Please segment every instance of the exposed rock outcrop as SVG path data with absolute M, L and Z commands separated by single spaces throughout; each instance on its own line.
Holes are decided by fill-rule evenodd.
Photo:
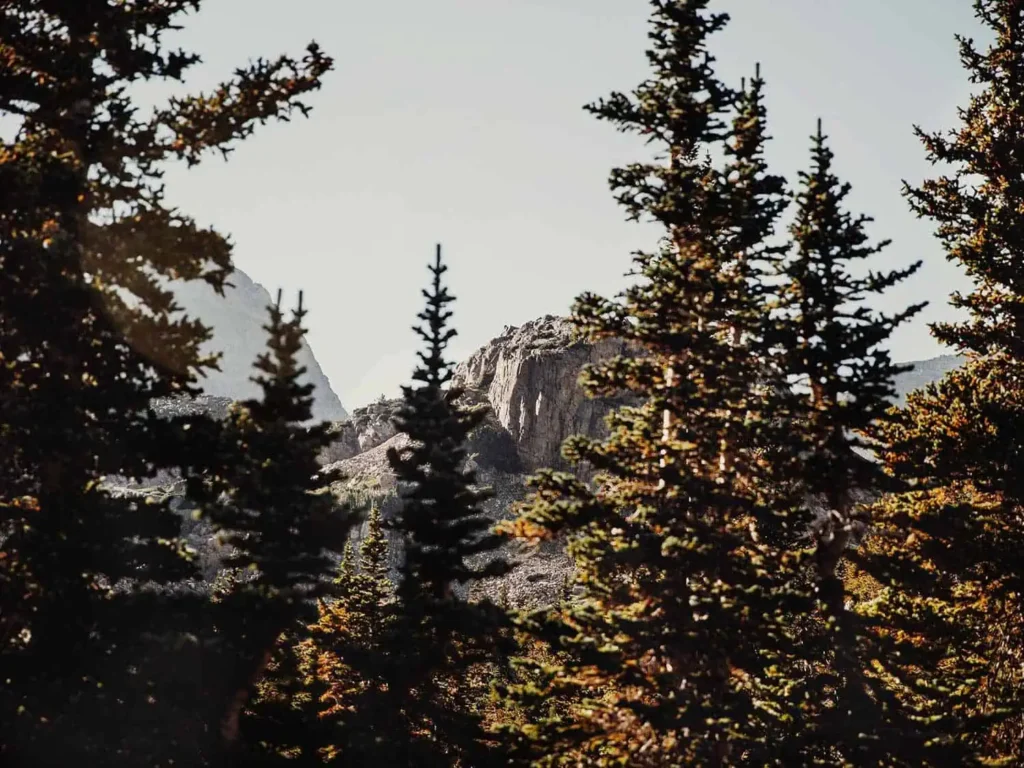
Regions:
M 329 464 L 347 459 L 374 448 L 393 437 L 397 431 L 394 420 L 401 402 L 399 399 L 381 399 L 370 405 L 355 409 L 347 420 L 333 423 L 334 441 L 320 456 L 322 463 Z
M 452 384 L 464 389 L 461 404 L 490 406 L 487 418 L 469 437 L 468 454 L 481 484 L 491 486 L 496 495 L 484 505 L 488 514 L 496 521 L 512 516 L 514 504 L 527 496 L 526 479 L 535 469 L 548 466 L 564 469 L 559 447 L 572 433 L 598 437 L 605 434 L 604 415 L 626 400 L 587 400 L 577 382 L 583 365 L 597 363 L 629 350 L 623 342 L 603 341 L 595 344 L 576 338 L 569 320 L 549 315 L 518 327 L 508 327 L 457 367 Z M 336 441 L 320 456 L 323 464 L 340 470 L 346 478 L 331 488 L 335 493 L 361 503 L 375 503 L 387 520 L 400 508 L 400 489 L 386 457 L 390 448 L 401 450 L 409 440 L 393 423 L 402 401 L 382 399 L 335 423 Z M 503 578 L 474 587 L 474 591 L 515 607 L 550 603 L 561 593 L 572 567 L 560 544 L 552 543 L 532 550 L 512 544 L 502 553 L 518 566 Z M 219 556 L 206 523 L 191 520 L 189 502 L 182 498 L 174 504 L 184 517 L 183 527 L 190 544 L 199 551 L 206 578 L 217 571 Z M 914 370 L 897 378 L 896 386 L 901 402 L 907 392 L 939 378 L 962 361 L 959 357 L 947 356 L 917 363 Z M 169 401 L 158 406 L 166 414 L 201 411 L 215 418 L 222 417 L 231 401 L 209 397 L 193 401 Z M 180 496 L 183 490 L 174 477 L 165 477 L 135 488 L 122 488 L 121 493 Z M 397 567 L 401 554 L 394 544 L 391 549 L 392 567 Z
M 571 434 L 602 436 L 607 432 L 603 418 L 617 402 L 587 399 L 577 382 L 583 366 L 628 353 L 627 343 L 617 340 L 603 340 L 595 344 L 576 337 L 572 324 L 565 318 L 548 315 L 518 327 L 506 326 L 500 334 L 456 368 L 453 384 L 484 395 L 501 427 L 508 432 L 515 444 L 519 460 L 527 472 L 544 467 L 567 468 L 561 454 L 561 444 Z

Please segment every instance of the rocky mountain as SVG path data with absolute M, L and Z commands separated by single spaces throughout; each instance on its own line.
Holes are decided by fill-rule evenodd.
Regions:
M 509 326 L 457 367 L 452 384 L 464 389 L 462 403 L 489 405 L 488 419 L 470 436 L 469 453 L 481 483 L 491 486 L 496 495 L 484 506 L 496 521 L 513 515 L 513 504 L 526 496 L 525 478 L 541 467 L 567 468 L 560 454 L 561 443 L 571 434 L 603 435 L 607 431 L 602 419 L 611 409 L 630 401 L 626 398 L 598 400 L 586 399 L 577 382 L 581 367 L 630 351 L 624 343 L 610 340 L 594 344 L 577 338 L 568 319 L 549 315 L 516 327 Z M 321 456 L 322 464 L 340 469 L 346 478 L 332 489 L 339 495 L 379 506 L 386 520 L 397 510 L 399 488 L 387 460 L 387 449 L 405 446 L 408 436 L 398 432 L 393 422 L 401 400 L 382 399 L 334 423 L 335 441 Z M 554 544 L 536 549 L 520 549 L 512 545 L 504 554 L 518 565 L 507 577 L 475 588 L 513 606 L 544 604 L 556 598 L 572 568 L 560 545 Z M 908 391 L 936 379 L 959 363 L 959 358 L 947 356 L 915 363 L 914 370 L 899 377 L 896 386 L 901 401 Z M 210 532 L 184 515 L 191 544 L 203 552 L 202 561 L 211 573 L 216 572 L 218 556 L 212 547 L 203 544 Z M 168 403 L 160 406 L 165 409 L 198 408 L 215 417 L 223 413 L 227 402 L 215 397 L 196 404 Z M 145 493 L 181 493 L 168 478 L 158 489 L 152 483 Z M 402 553 L 392 546 L 392 565 L 397 565 Z M 190 506 L 183 498 L 178 505 L 185 513 Z M 589 474 L 585 467 L 576 470 L 582 476 Z
M 457 366 L 451 385 L 466 389 L 465 399 L 490 405 L 490 429 L 503 435 L 497 453 L 487 452 L 488 465 L 502 464 L 506 471 L 528 473 L 543 467 L 567 468 L 560 454 L 562 442 L 571 434 L 602 435 L 605 431 L 603 417 L 612 409 L 629 401 L 625 398 L 595 400 L 587 399 L 576 381 L 583 366 L 629 352 L 624 342 L 607 340 L 593 344 L 576 338 L 569 319 L 548 315 L 518 327 L 506 326 L 501 333 Z M 321 456 L 325 464 L 343 462 L 370 451 L 395 437 L 398 432 L 392 420 L 401 402 L 397 399 L 384 399 L 354 411 L 351 417 L 334 425 L 337 436 L 334 444 Z M 915 368 L 895 378 L 897 401 L 903 403 L 908 393 L 938 379 L 964 362 L 961 356 L 948 355 L 910 363 Z
M 914 369 L 897 377 L 894 382 L 897 392 L 897 403 L 901 405 L 905 403 L 907 394 L 928 384 L 939 380 L 948 372 L 959 367 L 965 362 L 966 358 L 959 355 L 943 355 L 930 359 L 913 362 Z
M 268 319 L 267 308 L 272 302 L 270 292 L 237 268 L 229 281 L 235 287 L 227 288 L 224 297 L 218 296 L 206 283 L 199 281 L 177 281 L 171 285 L 179 303 L 188 315 L 200 319 L 213 330 L 213 338 L 206 351 L 218 351 L 222 353 L 219 372 L 211 372 L 199 384 L 207 395 L 238 400 L 260 396 L 260 389 L 249 380 L 254 374 L 253 365 L 258 355 L 265 351 L 267 335 L 263 328 Z M 304 344 L 298 360 L 307 370 L 307 380 L 315 386 L 314 419 L 332 421 L 347 419 L 348 415 L 321 368 L 308 344 Z
M 578 339 L 568 318 L 546 316 L 517 327 L 507 325 L 501 333 L 457 366 L 452 384 L 465 389 L 464 401 L 490 405 L 489 420 L 471 436 L 469 450 L 482 483 L 493 486 L 497 496 L 485 506 L 496 521 L 510 516 L 512 503 L 526 497 L 525 479 L 540 467 L 567 468 L 560 452 L 562 442 L 573 433 L 599 437 L 607 432 L 602 418 L 612 409 L 630 401 L 626 398 L 592 400 L 585 397 L 577 382 L 582 366 L 630 352 L 624 342 L 607 340 L 594 344 Z M 380 506 L 385 519 L 398 505 L 398 489 L 385 457 L 389 447 L 401 448 L 408 439 L 396 429 L 392 420 L 400 405 L 399 399 L 382 400 L 353 412 L 351 419 L 335 425 L 338 438 L 321 460 L 339 469 L 350 479 L 335 490 L 358 487 Z M 571 566 L 558 546 L 510 553 L 520 565 L 496 585 L 485 585 L 483 590 L 514 605 L 542 603 L 558 595 Z M 913 363 L 914 369 L 896 378 L 897 401 L 902 403 L 909 392 L 939 378 L 962 363 L 962 357 L 946 356 Z M 588 475 L 585 466 L 577 473 Z

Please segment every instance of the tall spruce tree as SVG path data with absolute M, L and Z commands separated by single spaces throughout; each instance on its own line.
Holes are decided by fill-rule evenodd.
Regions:
M 833 154 L 826 144 L 819 119 L 817 132 L 812 138 L 812 170 L 800 173 L 801 187 L 796 196 L 797 216 L 790 229 L 794 252 L 781 263 L 778 308 L 783 319 L 774 338 L 790 381 L 802 391 L 801 430 L 806 453 L 802 483 L 808 493 L 822 499 L 838 526 L 829 548 L 819 547 L 821 574 L 832 574 L 851 537 L 848 529 L 857 491 L 872 493 L 887 483 L 875 465 L 857 455 L 856 450 L 872 448 L 862 432 L 883 418 L 895 393 L 893 377 L 912 368 L 893 364 L 888 351 L 881 347 L 896 328 L 920 312 L 927 303 L 916 304 L 891 316 L 875 314 L 866 302 L 913 275 L 923 263 L 919 260 L 905 269 L 856 276 L 852 270 L 860 262 L 883 252 L 890 244 L 889 240 L 870 245 L 864 227 L 873 220 L 863 215 L 855 217 L 842 209 L 852 185 L 840 182 L 832 169 Z
M 456 587 L 505 571 L 505 561 L 493 555 L 502 540 L 490 531 L 492 522 L 480 505 L 491 496 L 491 490 L 478 487 L 474 469 L 467 467 L 466 437 L 486 418 L 482 407 L 467 408 L 457 403 L 463 391 L 450 385 L 454 367 L 445 358 L 445 349 L 456 331 L 447 325 L 452 313 L 445 307 L 454 300 L 441 280 L 446 270 L 438 245 L 431 288 L 423 291 L 428 306 L 418 315 L 423 324 L 414 328 L 427 347 L 419 353 L 421 364 L 412 375 L 418 385 L 403 387 L 404 402 L 395 421 L 398 430 L 407 434 L 411 443 L 403 449 L 389 448 L 388 459 L 401 485 L 402 506 L 394 525 L 405 551 L 398 590 L 401 608 L 396 637 L 404 651 L 395 654 L 394 690 L 407 716 L 410 739 L 405 753 L 396 757 L 396 766 L 483 765 L 488 758 L 481 716 L 470 708 L 466 695 L 466 674 L 472 664 L 491 658 L 491 641 L 497 637 L 498 610 L 486 603 L 469 603 L 457 596 Z
M 317 621 L 284 638 L 259 686 L 259 695 L 245 723 L 246 734 L 267 757 L 277 756 L 304 764 L 340 764 L 351 766 L 392 765 L 391 746 L 400 741 L 401 712 L 393 711 L 387 688 L 388 672 L 396 646 L 393 628 L 397 614 L 394 587 L 389 577 L 389 547 L 379 510 L 374 508 L 367 519 L 367 534 L 356 550 L 350 539 L 329 596 L 319 599 Z
M 764 84 L 759 63 L 749 83 L 744 81 L 737 95 L 730 132 L 723 147 L 726 160 L 723 176 L 730 181 L 729 199 L 732 205 L 729 227 L 723 229 L 726 253 L 733 257 L 732 268 L 743 277 L 741 285 L 744 290 L 764 296 L 772 289 L 763 279 L 777 259 L 789 250 L 785 242 L 773 242 L 779 220 L 789 205 L 784 177 L 769 173 L 765 152 L 766 143 L 770 138 L 767 134 L 767 112 L 764 102 Z
M 809 519 L 815 569 L 822 623 L 807 630 L 822 644 L 816 653 L 810 641 L 804 651 L 814 670 L 810 684 L 814 720 L 803 737 L 808 745 L 803 764 L 890 765 L 897 755 L 893 738 L 908 744 L 916 726 L 886 705 L 873 678 L 862 669 L 863 659 L 870 658 L 869 619 L 847 608 L 851 597 L 837 566 L 865 533 L 870 520 L 861 502 L 891 487 L 878 466 L 856 452 L 869 447 L 862 434 L 884 417 L 894 393 L 893 378 L 910 367 L 893 365 L 888 352 L 881 347 L 895 328 L 918 313 L 925 305 L 919 303 L 891 316 L 875 314 L 866 303 L 919 270 L 920 261 L 902 270 L 856 276 L 853 271 L 860 263 L 886 250 L 889 240 L 870 245 L 865 229 L 871 218 L 849 214 L 843 207 L 852 185 L 840 182 L 832 168 L 833 156 L 819 123 L 812 141 L 811 170 L 800 173 L 796 218 L 790 228 L 793 250 L 779 264 L 779 297 L 768 337 L 777 347 L 776 359 L 793 385 L 794 403 L 790 449 L 799 457 L 794 478 L 802 494 L 819 505 L 818 517 Z
M 783 206 L 780 181 L 766 175 L 761 152 L 765 136 L 760 77 L 745 94 L 732 91 L 715 78 L 706 39 L 725 25 L 727 15 L 707 13 L 709 1 L 654 0 L 649 58 L 655 73 L 630 96 L 616 94 L 588 108 L 624 131 L 645 134 L 666 150 L 660 162 L 636 164 L 613 171 L 611 183 L 632 219 L 650 217 L 667 230 L 659 252 L 636 255 L 638 281 L 615 302 L 584 294 L 573 307 L 576 324 L 590 338 L 622 337 L 644 353 L 588 368 L 580 380 L 590 395 L 605 396 L 628 390 L 646 400 L 642 407 L 617 409 L 608 419 L 611 435 L 603 441 L 572 437 L 562 451 L 570 461 L 585 460 L 599 472 L 594 488 L 566 473 L 542 472 L 531 481 L 537 489 L 510 530 L 525 540 L 547 540 L 566 533 L 583 594 L 564 611 L 533 615 L 524 625 L 555 648 L 562 644 L 573 658 L 543 666 L 544 683 L 509 690 L 520 701 L 587 694 L 571 716 L 547 718 L 513 730 L 520 759 L 538 765 L 568 764 L 658 766 L 787 764 L 790 740 L 778 736 L 802 718 L 795 664 L 798 650 L 789 615 L 810 611 L 810 597 L 796 589 L 802 555 L 774 548 L 760 533 L 775 517 L 771 467 L 762 460 L 786 401 L 763 354 L 764 293 L 752 259 L 764 260 L 775 220 Z M 710 160 L 716 153 L 727 157 L 721 166 Z
M 179 80 L 199 57 L 167 47 L 163 38 L 198 1 L 5 3 L 0 8 L 0 113 L 7 127 L 0 150 L 0 414 L 0 606 L 0 760 L 6 765 L 160 763 L 175 737 L 154 713 L 160 705 L 145 672 L 130 673 L 145 631 L 158 632 L 173 611 L 167 590 L 114 590 L 127 579 L 160 585 L 192 575 L 177 537 L 179 523 L 164 502 L 143 504 L 136 498 L 112 498 L 99 483 L 107 475 L 144 478 L 178 465 L 182 454 L 174 425 L 154 417 L 151 400 L 192 391 L 196 372 L 213 364 L 200 350 L 210 335 L 201 323 L 182 317 L 163 279 L 203 279 L 221 291 L 230 269 L 230 247 L 224 238 L 165 205 L 160 177 L 164 164 L 180 159 L 192 165 L 214 151 L 227 152 L 262 122 L 306 110 L 300 96 L 315 89 L 332 62 L 312 45 L 304 58 L 253 62 L 207 95 L 177 99 L 147 114 L 134 102 L 132 85 L 151 80 Z M 128 755 L 126 743 L 152 727 L 161 732 L 144 754 Z
M 966 311 L 966 320 L 932 324 L 933 336 L 969 355 L 967 365 L 910 397 L 893 421 L 877 430 L 888 471 L 915 486 L 912 491 L 885 499 L 874 514 L 878 533 L 871 541 L 871 571 L 880 586 L 871 611 L 891 627 L 886 634 L 893 661 L 885 670 L 900 701 L 927 717 L 937 748 L 915 764 L 1019 764 L 1024 758 L 1024 652 L 1018 639 L 1024 634 L 1022 574 L 1017 554 L 1024 543 L 1024 511 L 1021 491 L 1024 359 L 1024 295 L 1021 264 L 1024 223 L 1024 155 L 1020 152 L 1024 119 L 1024 6 L 1019 0 L 975 0 L 975 15 L 995 39 L 987 50 L 980 50 L 970 38 L 958 37 L 961 60 L 976 88 L 955 131 L 932 134 L 917 129 L 930 161 L 950 166 L 950 172 L 904 190 L 916 214 L 934 221 L 947 258 L 962 265 L 973 285 L 969 292 L 952 294 L 951 305 Z
M 238 739 L 239 717 L 281 634 L 295 629 L 296 624 L 311 624 L 316 616 L 316 599 L 330 592 L 329 576 L 335 569 L 331 555 L 342 552 L 352 523 L 351 510 L 339 503 L 327 486 L 341 477 L 335 471 L 321 469 L 317 457 L 333 440 L 328 422 L 305 426 L 312 419 L 313 385 L 300 381 L 307 370 L 296 362 L 304 338 L 302 296 L 291 320 L 285 321 L 279 302 L 269 307 L 268 350 L 257 359 L 254 381 L 263 391 L 262 398 L 245 401 L 234 407 L 224 428 L 218 430 L 220 462 L 198 467 L 206 472 L 189 476 L 189 491 L 230 551 L 223 566 L 253 574 L 232 588 L 221 603 L 217 625 L 226 688 L 207 692 L 229 755 L 234 751 Z

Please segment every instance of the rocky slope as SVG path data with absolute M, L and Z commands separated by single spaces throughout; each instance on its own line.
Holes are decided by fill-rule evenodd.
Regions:
M 213 329 L 213 338 L 205 351 L 218 351 L 222 353 L 219 372 L 212 372 L 199 384 L 207 395 L 238 400 L 260 396 L 259 388 L 249 380 L 254 374 L 253 365 L 258 355 L 266 350 L 266 332 L 262 329 L 268 320 L 267 307 L 272 303 L 269 292 L 240 270 L 236 270 L 229 281 L 235 287 L 226 289 L 224 297 L 220 297 L 206 284 L 200 281 L 176 281 L 171 285 L 179 303 L 189 316 L 197 317 Z M 335 421 L 345 419 L 348 415 L 319 365 L 308 344 L 304 343 L 298 362 L 307 369 L 307 380 L 316 387 L 313 415 L 316 420 Z
M 897 377 L 894 382 L 897 393 L 896 402 L 901 405 L 905 403 L 907 394 L 928 384 L 939 380 L 948 372 L 959 367 L 965 362 L 966 358 L 958 355 L 943 355 L 931 359 L 913 362 L 914 369 Z
M 469 447 L 481 482 L 493 486 L 497 496 L 485 506 L 496 521 L 510 516 L 512 503 L 526 497 L 525 479 L 540 467 L 566 468 L 560 453 L 561 444 L 570 434 L 605 435 L 604 415 L 629 399 L 593 400 L 586 398 L 577 382 L 582 367 L 629 351 L 621 341 L 602 341 L 594 345 L 577 339 L 567 318 L 546 316 L 518 327 L 506 326 L 501 333 L 457 366 L 452 384 L 466 389 L 465 401 L 490 405 L 490 419 L 471 437 Z M 348 487 L 371 488 L 370 496 L 380 506 L 385 517 L 398 508 L 398 489 L 385 457 L 388 447 L 401 448 L 408 440 L 392 423 L 401 400 L 382 400 L 353 412 L 351 419 L 335 425 L 339 437 L 321 459 L 346 474 Z M 542 603 L 557 596 L 571 567 L 557 546 L 508 552 L 520 566 L 498 583 L 482 586 L 485 592 L 515 605 Z M 896 378 L 897 402 L 903 402 L 907 393 L 939 378 L 963 361 L 951 355 L 913 363 L 914 369 Z M 335 490 L 344 491 L 345 482 Z
M 489 405 L 490 415 L 469 439 L 469 452 L 481 483 L 492 486 L 496 496 L 484 506 L 496 521 L 510 516 L 514 503 L 526 496 L 525 478 L 535 470 L 547 466 L 565 468 L 559 451 L 563 440 L 571 434 L 604 435 L 603 416 L 626 400 L 589 400 L 576 383 L 582 367 L 628 351 L 622 342 L 608 341 L 592 344 L 575 338 L 571 324 L 564 318 L 547 316 L 518 327 L 508 327 L 457 367 L 453 383 L 464 389 L 463 403 Z M 393 424 L 401 401 L 382 399 L 333 424 L 337 439 L 320 457 L 323 464 L 341 470 L 346 479 L 332 489 L 340 496 L 378 505 L 387 520 L 399 507 L 399 489 L 387 461 L 388 448 L 402 449 L 408 439 Z M 511 574 L 476 589 L 513 606 L 544 604 L 559 595 L 571 566 L 558 544 L 534 550 L 510 547 L 504 554 L 519 565 Z M 916 363 L 913 371 L 902 375 L 896 383 L 901 400 L 908 391 L 938 378 L 960 361 L 949 356 Z M 191 544 L 204 552 L 203 563 L 212 574 L 216 569 L 217 553 L 202 542 L 210 532 L 190 519 L 186 524 Z M 194 406 L 169 403 L 164 408 L 198 407 L 215 416 L 222 414 L 227 401 L 211 399 Z M 397 565 L 401 553 L 392 546 L 392 565 Z M 177 493 L 169 481 L 159 492 Z M 189 505 L 183 498 L 179 506 L 185 514 Z

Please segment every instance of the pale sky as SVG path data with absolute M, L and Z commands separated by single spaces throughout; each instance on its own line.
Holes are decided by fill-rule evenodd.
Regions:
M 174 41 L 203 55 L 188 89 L 206 88 L 252 57 L 301 52 L 311 38 L 336 60 L 308 120 L 265 126 L 226 162 L 214 157 L 195 170 L 173 170 L 166 178 L 171 202 L 234 239 L 236 264 L 272 292 L 305 290 L 310 344 L 348 411 L 408 383 L 418 342 L 412 331 L 436 242 L 443 243 L 458 335 L 449 355 L 458 361 L 509 325 L 517 325 L 544 314 L 567 314 L 574 297 L 586 289 L 612 296 L 624 287 L 632 250 L 655 245 L 658 230 L 626 222 L 606 185 L 611 166 L 642 158 L 643 145 L 584 112 L 581 106 L 615 89 L 628 91 L 647 76 L 645 55 L 648 3 L 643 0 L 209 0 Z M 773 169 L 794 181 L 809 159 L 809 138 L 820 115 L 835 152 L 837 173 L 854 185 L 850 207 L 876 217 L 870 234 L 895 241 L 874 268 L 894 268 L 923 257 L 924 268 L 880 306 L 891 311 L 925 298 L 933 304 L 890 345 L 897 360 L 928 358 L 944 352 L 931 338 L 925 323 L 948 316 L 947 294 L 964 284 L 957 268 L 947 263 L 929 222 L 916 220 L 900 195 L 901 178 L 916 182 L 931 173 L 911 128 L 915 122 L 930 130 L 951 128 L 970 88 L 957 56 L 953 33 L 978 34 L 969 0 L 720 0 L 734 20 L 714 41 L 719 75 L 734 85 L 760 61 L 766 81 Z

